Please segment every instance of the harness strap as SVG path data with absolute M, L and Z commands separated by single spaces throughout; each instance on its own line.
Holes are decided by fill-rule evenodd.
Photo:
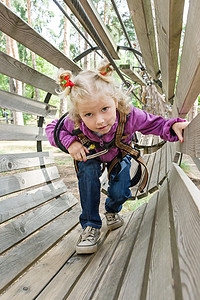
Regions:
M 109 162 L 108 174 L 108 178 L 109 178 L 110 173 L 114 167 L 119 161 L 118 155 L 115 157 L 114 158 L 111 162 L 110 164 Z M 120 154 L 122 154 L 121 158 L 123 159 L 128 153 L 126 151 L 122 151 L 122 153 Z
M 121 154 L 121 158 L 124 158 L 129 153 L 132 157 L 134 159 L 138 162 L 139 166 L 135 176 L 132 178 L 131 182 L 131 186 L 136 185 L 140 180 L 140 183 L 138 189 L 141 193 L 145 187 L 147 183 L 148 177 L 148 172 L 147 167 L 144 161 L 140 155 L 140 151 L 134 148 L 130 145 L 124 144 L 122 141 L 124 137 L 123 136 L 124 128 L 126 121 L 126 115 L 122 113 L 119 113 L 120 117 L 119 116 L 119 121 L 116 132 L 115 137 L 111 142 L 107 143 L 105 143 L 103 147 L 100 147 L 105 149 L 101 151 L 87 156 L 87 160 L 104 154 L 108 152 L 108 150 L 114 146 L 115 143 L 115 146 L 122 150 Z M 92 141 L 84 135 L 82 131 L 79 129 L 73 131 L 73 134 L 77 136 L 80 139 L 81 143 L 92 150 L 96 147 L 99 148 L 99 143 Z M 117 155 L 112 161 L 109 166 L 108 173 L 108 178 L 110 173 L 113 168 L 119 161 L 119 157 Z M 144 167 L 144 175 L 142 179 L 142 170 L 141 165 L 145 166 Z
M 115 166 L 116 165 L 120 162 L 118 161 L 122 159 L 128 154 L 127 152 L 122 150 L 120 159 L 118 155 L 110 162 L 112 163 L 109 163 L 108 168 L 108 180 L 110 175 L 110 174 L 112 170 Z M 138 185 L 136 184 L 140 181 L 142 174 L 142 170 L 141 165 L 142 164 L 138 163 L 138 168 L 136 173 L 132 179 L 131 177 L 131 183 L 130 187 L 132 187 L 136 185 Z
M 122 143 L 121 139 L 124 129 L 124 125 L 126 121 L 126 115 L 120 113 L 120 120 L 117 128 L 115 141 L 115 145 L 119 148 L 130 154 L 136 161 L 144 166 L 144 174 L 143 179 L 141 175 L 141 178 L 140 183 L 138 189 L 141 193 L 145 187 L 147 183 L 148 177 L 148 172 L 147 167 L 144 161 L 140 155 L 140 152 L 129 145 Z

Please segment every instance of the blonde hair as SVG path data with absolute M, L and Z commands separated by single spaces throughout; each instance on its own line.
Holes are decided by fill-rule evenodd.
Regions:
M 130 111 L 130 100 L 127 94 L 114 84 L 113 77 L 113 68 L 110 64 L 107 59 L 103 59 L 98 68 L 97 71 L 89 70 L 80 72 L 74 79 L 73 83 L 74 83 L 73 87 L 68 86 L 64 86 L 62 83 L 66 75 L 70 80 L 72 76 L 71 71 L 66 71 L 62 69 L 59 70 L 57 74 L 57 83 L 62 87 L 62 91 L 58 93 L 60 97 L 65 98 L 69 95 L 70 97 L 70 103 L 69 116 L 75 123 L 77 127 L 81 120 L 81 119 L 78 113 L 77 105 L 78 103 L 88 99 L 89 96 L 101 93 L 105 94 L 106 96 L 110 96 L 117 101 L 118 105 L 118 110 L 123 113 L 128 114 Z

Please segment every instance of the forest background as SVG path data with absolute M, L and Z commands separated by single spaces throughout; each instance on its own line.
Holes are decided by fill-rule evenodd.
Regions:
M 38 32 L 60 50 L 68 57 L 72 60 L 80 54 L 90 47 L 86 41 L 77 31 L 56 5 L 53 0 L 3 0 L 1 1 L 13 10 L 16 14 L 24 20 Z M 4 52 L 40 72 L 54 79 L 57 71 L 53 66 L 43 59 L 0 31 L 0 51 Z M 113 8 L 110 0 L 94 0 L 93 2 L 117 45 L 128 46 L 120 24 Z M 45 93 L 41 90 L 35 89 L 31 86 L 8 77 L 4 75 L 0 74 L 0 89 L 16 93 L 23 96 L 40 101 L 44 101 Z M 134 48 L 139 48 L 135 37 L 135 33 L 130 16 L 126 1 L 124 0 L 115 0 L 116 4 L 120 9 L 121 16 Z M 5 120 L 5 116 L 12 123 L 20 125 L 33 123 L 35 117 L 25 113 L 11 112 L 0 108 L 0 121 Z M 83 69 L 96 68 L 101 58 L 95 51 L 82 59 L 77 64 Z M 96 46 L 85 30 L 64 3 L 65 2 L 61 1 L 59 3 L 89 42 L 94 46 Z M 120 51 L 120 61 L 115 64 L 129 63 L 137 67 L 138 63 L 132 52 Z M 52 96 L 51 100 L 51 104 L 57 106 L 59 110 L 59 116 L 66 112 L 67 108 L 66 104 L 59 100 L 57 96 Z M 141 107 L 139 102 L 133 99 L 134 105 Z M 117 74 L 115 80 L 119 80 Z M 102 55 L 101 51 L 98 52 Z
M 53 0 L 2 0 L 2 2 L 12 9 L 15 13 L 25 21 L 50 42 L 72 60 L 91 46 L 96 46 L 86 31 L 64 3 L 63 1 L 58 2 L 81 32 L 84 37 L 89 41 L 90 46 L 86 41 L 59 9 Z M 57 69 L 43 59 L 0 31 L 0 50 L 42 73 L 54 79 Z M 120 46 L 129 46 L 110 0 L 92 0 L 99 13 L 103 21 L 106 25 L 110 32 L 116 45 Z M 15 80 L 4 75 L 0 74 L 0 89 L 18 94 L 39 101 L 44 101 L 45 96 L 45 92 L 21 82 Z M 116 5 L 120 10 L 120 14 L 129 37 L 133 48 L 140 51 L 132 22 L 126 0 L 115 0 Z M 4 122 L 6 120 L 19 125 L 30 124 L 35 121 L 34 117 L 25 113 L 13 112 L 0 108 L 0 121 Z M 95 52 L 93 52 L 76 63 L 83 69 L 96 68 L 101 59 L 100 55 Z M 116 61 L 117 65 L 126 63 L 138 68 L 138 62 L 131 51 L 120 51 L 120 61 Z M 63 115 L 67 109 L 67 104 L 53 95 L 51 99 L 51 104 L 58 107 L 59 116 Z M 142 108 L 141 104 L 137 99 L 133 97 L 132 101 L 135 106 Z M 179 64 L 180 60 L 184 33 L 184 24 L 183 27 L 182 38 L 180 51 Z M 196 107 L 200 105 L 200 96 L 195 103 Z M 138 93 L 142 94 L 141 87 Z M 186 12 L 184 21 L 186 23 Z M 116 78 L 121 83 L 117 75 Z M 136 88 L 136 96 L 138 91 Z M 102 55 L 101 51 L 98 52 Z

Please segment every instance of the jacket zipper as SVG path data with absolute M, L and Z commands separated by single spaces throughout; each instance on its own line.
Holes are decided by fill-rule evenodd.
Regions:
M 104 146 L 104 143 L 102 139 L 100 137 L 100 143 L 99 141 L 100 147 L 102 147 Z

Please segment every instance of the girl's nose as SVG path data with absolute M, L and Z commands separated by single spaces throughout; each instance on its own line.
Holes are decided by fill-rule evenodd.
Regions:
M 104 118 L 100 115 L 98 115 L 96 119 L 96 124 L 98 125 L 102 125 L 104 122 Z

